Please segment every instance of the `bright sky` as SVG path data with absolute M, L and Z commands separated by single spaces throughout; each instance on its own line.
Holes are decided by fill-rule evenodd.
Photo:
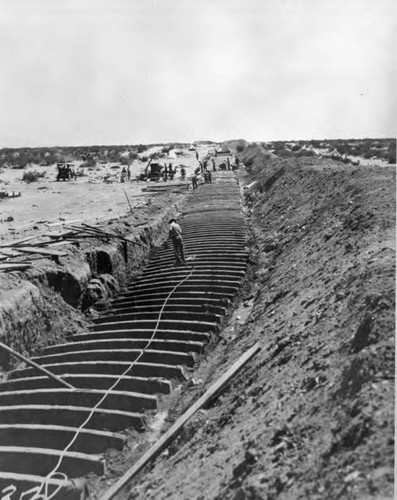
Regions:
M 325 138 L 395 137 L 397 117 L 395 63 L 397 2 L 393 0 L 0 0 L 0 147 L 107 144 L 130 144 L 208 139 L 221 140 L 240 138 L 256 141 Z

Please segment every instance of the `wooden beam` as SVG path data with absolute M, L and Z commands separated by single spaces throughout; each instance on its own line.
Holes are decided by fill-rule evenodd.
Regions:
M 0 267 L 0 273 L 10 272 L 15 271 L 23 271 L 28 269 L 32 266 L 29 264 L 25 264 L 16 266 L 14 265 L 10 265 L 6 266 L 5 264 L 1 264 Z
M 30 267 L 30 262 L 25 262 L 17 263 L 11 262 L 7 262 L 5 263 L 1 263 L 0 266 L 0 271 L 5 270 L 3 271 L 13 270 L 24 269 L 28 267 Z
M 125 196 L 126 198 L 131 212 L 133 212 L 133 209 L 130 202 L 129 198 L 125 189 L 124 190 Z
M 177 435 L 181 430 L 183 426 L 193 415 L 196 412 L 218 393 L 237 372 L 245 364 L 260 350 L 260 345 L 257 343 L 243 354 L 204 394 L 199 400 L 190 407 L 153 446 L 106 492 L 99 500 L 111 500 L 147 463 L 158 455 Z
M 62 379 L 45 368 L 37 364 L 28 358 L 17 352 L 5 344 L 0 341 L 0 348 L 6 351 L 12 355 L 23 361 L 27 364 L 38 370 L 54 380 L 61 385 L 70 389 L 75 389 L 75 387 Z
M 18 239 L 10 242 L 6 242 L 0 243 L 0 247 L 12 247 L 17 246 L 21 244 L 36 238 L 39 236 L 37 235 L 33 235 L 35 236 L 31 236 Z
M 0 249 L 1 254 L 5 255 L 9 257 L 16 257 L 21 255 L 17 249 L 15 247 L 14 249 L 5 247 Z
M 68 255 L 66 252 L 62 252 L 57 250 L 45 249 L 44 248 L 32 247 L 27 246 L 25 247 L 18 247 L 18 251 L 24 253 L 36 253 L 44 255 L 55 256 L 60 257 L 64 257 Z

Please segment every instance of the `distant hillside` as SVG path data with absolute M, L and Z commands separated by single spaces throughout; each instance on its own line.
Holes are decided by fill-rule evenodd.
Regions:
M 191 144 L 183 143 L 156 143 L 158 144 L 116 145 L 104 145 L 56 147 L 20 148 L 6 148 L 0 149 L 0 167 L 21 168 L 31 164 L 43 166 L 48 166 L 60 162 L 80 161 L 93 163 L 98 162 L 104 163 L 105 162 L 111 163 L 118 162 L 125 164 L 138 157 L 138 155 L 155 146 L 162 147 L 161 154 L 164 154 L 174 148 L 187 148 Z
M 287 141 L 273 141 L 261 143 L 267 148 L 272 151 L 280 157 L 320 155 L 328 157 L 348 163 L 355 159 L 362 158 L 366 160 L 381 160 L 392 164 L 396 163 L 396 139 L 366 139 L 311 140 Z
M 209 140 L 197 140 L 193 141 L 193 144 L 200 145 L 210 145 L 217 144 L 216 142 Z

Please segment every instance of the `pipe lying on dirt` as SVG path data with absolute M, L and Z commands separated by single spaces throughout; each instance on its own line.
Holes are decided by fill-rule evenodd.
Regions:
M 8 352 L 13 356 L 18 358 L 34 368 L 40 371 L 46 375 L 54 380 L 61 385 L 70 389 L 76 389 L 75 387 L 54 374 L 42 366 L 38 365 L 33 361 L 27 358 L 6 345 L 0 341 L 0 348 Z
M 157 456 L 176 436 L 179 433 L 183 426 L 193 415 L 196 412 L 210 400 L 237 372 L 241 367 L 245 364 L 260 350 L 260 345 L 257 343 L 243 354 L 199 399 L 186 411 L 160 439 L 102 496 L 100 500 L 110 500 L 115 497 L 118 493 L 149 461 Z

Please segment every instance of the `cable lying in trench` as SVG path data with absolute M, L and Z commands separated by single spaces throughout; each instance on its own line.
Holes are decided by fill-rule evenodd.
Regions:
M 238 194 L 239 190 L 234 178 L 221 175 L 212 183 L 194 192 L 181 218 L 185 248 L 196 271 L 188 279 L 191 268 L 175 267 L 173 251 L 162 249 L 153 256 L 139 279 L 128 285 L 123 293 L 112 300 L 109 312 L 96 319 L 87 331 L 70 336 L 65 343 L 46 347 L 41 354 L 32 359 L 74 385 L 79 390 L 59 389 L 56 382 L 36 373 L 33 368 L 20 368 L 10 372 L 8 379 L 0 385 L 0 492 L 12 484 L 18 488 L 9 500 L 15 500 L 28 489 L 45 483 L 47 496 L 57 490 L 56 498 L 81 499 L 85 482 L 75 479 L 91 473 L 101 476 L 106 473 L 106 463 L 102 455 L 105 450 L 113 448 L 121 450 L 127 439 L 120 431 L 133 427 L 140 431 L 145 429 L 145 410 L 158 408 L 158 394 L 170 394 L 172 389 L 171 379 L 186 380 L 185 366 L 193 367 L 208 342 L 214 339 L 244 279 L 248 260 L 247 237 Z M 116 387 L 100 405 L 72 444 L 67 446 L 92 409 L 111 386 Z M 133 368 L 120 380 L 122 374 L 139 354 Z M 147 345 L 157 324 L 158 328 L 153 343 Z M 47 478 L 48 471 L 53 471 L 58 461 L 59 465 L 51 479 Z M 159 323 L 159 313 L 172 289 Z M 23 499 L 30 500 L 34 492 Z
M 33 494 L 33 496 L 28 498 L 30 500 L 50 500 L 56 496 L 68 479 L 66 474 L 58 472 L 58 468 L 59 468 L 66 452 L 70 449 L 77 439 L 80 433 L 88 423 L 101 404 L 105 401 L 107 397 L 141 358 L 154 340 L 159 326 L 164 309 L 166 306 L 168 301 L 177 288 L 189 279 L 193 275 L 194 267 L 193 267 L 187 276 L 178 282 L 168 294 L 160 310 L 154 330 L 146 345 L 137 357 L 127 368 L 104 394 L 94 407 L 91 410 L 88 416 L 80 426 L 71 440 L 62 452 L 56 465 L 46 477 L 41 484 L 33 488 L 22 493 L 19 500 L 24 500 L 29 495 Z M 55 478 L 57 474 L 61 477 L 57 478 L 62 481 L 52 493 L 49 494 L 50 480 Z

